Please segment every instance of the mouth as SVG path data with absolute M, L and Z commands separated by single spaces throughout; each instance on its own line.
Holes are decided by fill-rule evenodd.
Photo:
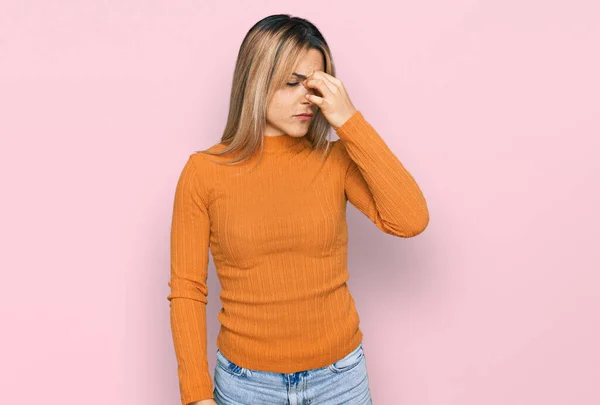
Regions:
M 313 117 L 313 114 L 297 114 L 299 115 L 294 115 L 294 117 L 305 119 L 309 119 Z

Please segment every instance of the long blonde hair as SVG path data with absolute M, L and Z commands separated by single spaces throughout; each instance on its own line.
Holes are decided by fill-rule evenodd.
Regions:
M 234 164 L 249 158 L 259 150 L 262 157 L 263 147 L 263 132 L 266 126 L 266 118 L 267 108 L 275 92 L 284 86 L 297 63 L 303 55 L 311 49 L 317 49 L 322 53 L 324 62 L 324 72 L 336 76 L 330 48 L 320 32 L 310 21 L 297 17 L 292 17 L 288 14 L 277 14 L 266 17 L 255 24 L 247 33 L 240 47 L 234 72 L 230 98 L 229 116 L 220 142 L 227 146 L 213 151 L 206 149 L 198 152 L 214 155 L 233 153 L 238 156 L 225 163 L 214 162 L 220 164 Z M 311 143 L 313 150 L 324 148 L 326 154 L 329 143 L 327 137 L 331 126 L 318 108 L 304 137 Z

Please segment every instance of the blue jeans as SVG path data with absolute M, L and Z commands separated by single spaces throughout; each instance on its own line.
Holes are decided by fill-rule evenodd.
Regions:
M 219 405 L 302 405 L 306 404 L 317 405 L 372 405 L 370 394 L 365 358 L 361 342 L 357 348 L 343 358 L 324 367 L 291 373 L 284 373 L 268 372 L 249 369 L 239 366 L 230 361 L 217 349 L 217 361 L 214 374 L 214 401 Z

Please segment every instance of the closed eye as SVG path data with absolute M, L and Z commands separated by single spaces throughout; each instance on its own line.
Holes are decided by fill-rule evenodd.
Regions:
M 299 84 L 299 82 L 294 82 L 296 83 L 287 83 L 288 86 L 293 87 Z

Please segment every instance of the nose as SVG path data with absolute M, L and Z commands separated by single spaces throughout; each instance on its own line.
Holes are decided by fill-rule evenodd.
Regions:
M 307 90 L 306 91 L 305 93 L 314 95 L 321 96 L 320 92 L 317 91 L 319 90 L 309 87 L 308 87 L 305 85 L 306 81 L 306 79 L 302 81 L 303 88 Z
M 301 82 L 303 86 L 303 87 L 309 91 L 310 92 L 312 91 L 314 95 L 314 93 L 315 89 L 311 88 L 306 86 L 306 83 L 307 79 L 305 79 Z
M 305 94 L 309 94 L 316 95 L 320 97 L 321 95 L 321 93 L 315 89 L 311 88 L 313 87 L 306 87 L 306 80 L 305 78 L 302 82 L 302 85 L 306 91 L 305 90 Z M 304 98 L 304 94 L 302 95 L 305 100 L 312 104 L 312 101 L 308 100 L 307 101 L 305 96 Z

